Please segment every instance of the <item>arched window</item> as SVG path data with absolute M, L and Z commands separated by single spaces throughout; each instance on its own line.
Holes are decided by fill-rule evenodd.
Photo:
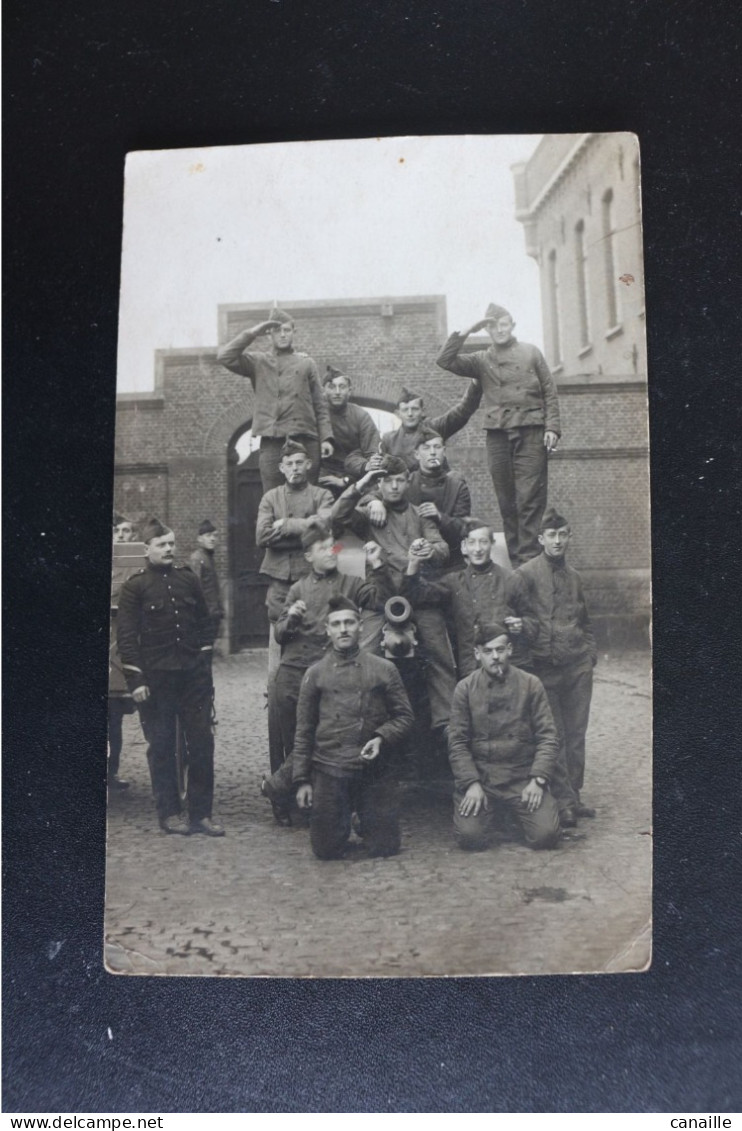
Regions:
M 613 193 L 610 188 L 602 197 L 602 242 L 603 246 L 607 328 L 609 331 L 619 325 L 619 320 L 617 280 L 615 264 L 615 250 L 614 246 L 615 234 L 613 212 Z
M 561 344 L 560 321 L 559 280 L 558 274 L 556 250 L 552 250 L 548 257 L 548 283 L 552 353 L 552 360 L 555 367 L 562 363 L 562 349 Z
M 590 330 L 588 296 L 588 268 L 584 220 L 579 220 L 575 227 L 575 257 L 577 288 L 578 308 L 581 350 L 590 346 Z

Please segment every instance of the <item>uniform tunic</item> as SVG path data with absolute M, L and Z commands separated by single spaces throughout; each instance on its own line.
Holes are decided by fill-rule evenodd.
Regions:
M 544 688 L 536 677 L 509 665 L 501 678 L 491 676 L 480 668 L 458 684 L 455 691 L 449 730 L 449 757 L 455 780 L 454 809 L 454 830 L 461 846 L 470 849 L 485 848 L 493 830 L 496 805 L 505 805 L 519 822 L 528 845 L 533 848 L 550 848 L 556 846 L 560 830 L 557 802 L 548 789 L 544 790 L 539 808 L 529 813 L 521 794 L 531 778 L 542 777 L 549 783 L 555 775 L 558 749 L 557 733 Z M 477 814 L 461 815 L 460 805 L 466 790 L 478 781 L 492 803 Z
M 224 610 L 221 598 L 220 585 L 214 562 L 214 551 L 200 546 L 191 555 L 189 561 L 192 570 L 200 582 L 212 622 L 213 636 L 215 640 L 218 633 L 219 625 L 224 615 Z
M 397 745 L 412 728 L 414 719 L 401 679 L 393 663 L 359 649 L 348 655 L 333 650 L 309 668 L 304 677 L 299 698 L 294 756 L 294 781 L 300 783 L 309 779 L 310 764 L 333 776 L 341 777 L 356 776 L 366 768 L 360 757 L 360 751 L 367 741 L 378 735 L 385 746 Z
M 515 615 L 507 599 L 507 576 L 500 566 L 490 561 L 482 570 L 472 565 L 434 580 L 419 574 L 406 576 L 401 592 L 407 597 L 414 608 L 428 604 L 441 604 L 450 608 L 456 631 L 456 648 L 460 680 L 472 673 L 478 666 L 474 654 L 474 635 L 477 624 L 502 623 L 504 618 Z M 512 663 L 522 665 L 528 661 L 529 653 L 526 638 L 514 637 Z
M 306 436 L 322 441 L 333 439 L 327 403 L 322 391 L 315 362 L 306 355 L 289 350 L 252 350 L 248 348 L 257 338 L 247 329 L 217 351 L 217 361 L 232 371 L 251 380 L 255 395 L 252 428 L 253 435 L 269 437 Z
M 378 451 L 380 440 L 378 431 L 369 413 L 359 405 L 349 402 L 338 408 L 328 404 L 334 443 L 333 456 L 322 459 L 321 474 L 341 476 L 348 475 L 355 481 L 364 474 L 365 463 Z
M 467 338 L 456 332 L 450 336 L 437 360 L 437 364 L 445 370 L 480 381 L 484 397 L 484 428 L 489 429 L 506 429 L 537 425 L 560 434 L 560 421 L 557 391 L 552 375 L 542 354 L 535 346 L 519 342 L 513 337 L 503 345 L 492 345 L 487 349 L 468 354 L 459 354 Z
M 123 583 L 119 597 L 118 646 L 130 691 L 147 685 L 150 697 L 137 705 L 148 746 L 148 761 L 158 814 L 161 821 L 181 810 L 175 763 L 177 721 L 182 725 L 188 749 L 189 766 L 188 807 L 191 822 L 211 816 L 214 780 L 214 744 L 211 722 L 212 684 L 208 659 L 211 655 L 212 631 L 211 620 L 200 584 L 190 568 L 172 565 L 156 566 L 149 564 Z
M 352 484 L 340 497 L 333 508 L 333 525 L 347 523 L 361 538 L 376 541 L 382 548 L 394 586 L 399 590 L 407 567 L 409 546 L 418 538 L 427 538 L 433 549 L 433 555 L 425 565 L 426 569 L 444 566 L 449 558 L 449 549 L 434 521 L 419 516 L 416 507 L 406 501 L 393 505 L 387 504 L 387 518 L 384 527 L 373 526 L 362 509 L 354 508 L 360 494 Z M 444 619 L 439 609 L 430 607 L 419 612 L 416 618 L 421 655 L 427 662 L 425 673 L 433 728 L 447 725 L 455 680 L 453 656 Z
M 482 387 L 479 381 L 473 381 L 462 398 L 451 408 L 437 417 L 429 418 L 424 416 L 414 430 L 407 430 L 403 426 L 382 436 L 382 450 L 392 456 L 398 456 L 404 459 L 411 471 L 418 467 L 415 450 L 421 441 L 423 432 L 427 427 L 440 434 L 444 442 L 463 428 L 480 405 L 482 398 Z
M 272 578 L 265 598 L 270 621 L 275 623 L 280 616 L 290 584 L 306 574 L 310 569 L 301 544 L 301 535 L 312 517 L 329 522 L 333 499 L 330 492 L 311 483 L 295 487 L 285 484 L 268 490 L 260 500 L 256 530 L 256 543 L 266 549 L 259 571 Z M 285 521 L 279 538 L 271 540 L 270 535 L 273 524 L 278 518 Z
M 538 540 L 539 526 L 546 505 L 548 489 L 548 464 L 544 438 L 545 429 L 560 435 L 559 407 L 556 387 L 543 355 L 535 346 L 519 342 L 513 337 L 506 343 L 469 354 L 459 353 L 466 339 L 462 334 L 453 333 L 436 361 L 439 366 L 451 372 L 481 380 L 485 405 L 484 418 L 488 464 L 500 511 L 510 559 L 514 568 L 540 553 Z
M 426 502 L 432 502 L 437 506 L 440 516 L 437 524 L 449 547 L 450 552 L 449 569 L 463 564 L 460 545 L 466 534 L 466 525 L 462 520 L 471 515 L 471 497 L 465 478 L 457 473 L 443 471 L 437 475 L 424 474 L 419 468 L 411 474 L 407 495 L 408 501 L 417 506 Z
M 543 553 L 516 570 L 508 580 L 508 597 L 517 614 L 523 617 L 529 637 L 533 640 L 533 669 L 544 684 L 560 736 L 559 768 L 554 788 L 562 809 L 579 805 L 579 792 L 584 782 L 587 731 L 592 694 L 593 668 L 597 660 L 597 650 L 578 572 L 563 559 L 554 559 Z
M 499 788 L 527 782 L 532 777 L 552 778 L 558 749 L 557 733 L 546 694 L 539 680 L 531 674 L 509 665 L 502 679 L 492 677 L 480 668 L 458 684 L 455 691 L 449 730 L 450 761 L 457 789 L 463 791 L 475 781 L 480 781 L 484 788 L 496 792 Z

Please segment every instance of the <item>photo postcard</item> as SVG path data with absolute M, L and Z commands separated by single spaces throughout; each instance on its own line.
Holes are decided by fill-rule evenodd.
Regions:
M 126 161 L 112 531 L 105 966 L 115 974 L 301 977 L 397 977 L 638 972 L 651 964 L 651 707 L 649 462 L 639 142 L 630 132 L 514 136 L 395 137 L 130 153 Z

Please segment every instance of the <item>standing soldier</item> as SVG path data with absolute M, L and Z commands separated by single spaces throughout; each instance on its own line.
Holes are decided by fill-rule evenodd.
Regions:
M 220 584 L 214 563 L 215 551 L 218 539 L 218 530 L 208 518 L 199 527 L 197 536 L 198 548 L 190 555 L 190 566 L 200 581 L 211 621 L 212 635 L 212 645 L 216 641 L 224 614 L 224 610 L 221 598 Z
M 441 368 L 466 377 L 479 379 L 484 393 L 486 442 L 489 467 L 502 519 L 510 560 L 514 568 L 539 554 L 538 536 L 540 523 L 547 501 L 547 453 L 556 450 L 560 434 L 559 407 L 556 386 L 544 357 L 535 346 L 518 342 L 513 333 L 515 324 L 510 314 L 502 307 L 490 303 L 485 317 L 463 333 L 453 332 L 436 361 Z M 487 349 L 468 354 L 460 353 L 468 336 L 486 327 L 493 344 Z
M 214 768 L 214 743 L 211 725 L 211 622 L 200 584 L 189 568 L 174 565 L 175 538 L 172 531 L 154 517 L 145 522 L 142 534 L 148 564 L 123 583 L 119 596 L 118 647 L 129 690 L 138 708 L 148 748 L 148 760 L 160 827 L 167 833 L 200 833 L 213 837 L 224 836 L 224 829 L 212 819 Z M 176 768 L 176 738 L 179 721 L 189 753 L 188 820 L 182 815 Z
M 286 596 L 292 584 L 309 572 L 310 567 L 304 555 L 301 537 L 314 516 L 328 522 L 334 499 L 329 491 L 308 482 L 311 463 L 306 447 L 294 441 L 288 441 L 283 445 L 280 471 L 285 482 L 265 493 L 260 501 L 256 529 L 256 543 L 266 551 L 259 571 L 270 578 L 266 601 L 270 622 L 275 625 L 283 609 Z
M 295 437 L 302 443 L 309 456 L 311 466 L 310 480 L 317 481 L 321 457 L 330 457 L 333 451 L 332 432 L 327 405 L 320 384 L 316 364 L 310 356 L 293 351 L 294 320 L 288 313 L 274 308 L 267 320 L 241 333 L 217 351 L 217 361 L 232 371 L 251 380 L 255 395 L 252 429 L 253 435 L 260 436 L 259 468 L 264 492 L 281 485 L 280 465 L 283 445 L 289 437 Z M 271 349 L 250 349 L 255 340 L 270 333 Z
M 554 792 L 560 806 L 562 826 L 573 827 L 578 817 L 594 818 L 595 810 L 582 804 L 580 794 L 584 779 L 586 738 L 593 684 L 593 668 L 597 661 L 597 650 L 578 572 L 565 561 L 571 533 L 567 519 L 551 509 L 543 518 L 538 539 L 544 551 L 513 573 L 508 581 L 508 599 L 513 609 L 522 619 L 532 645 L 533 670 L 544 685 L 559 733 L 561 745 L 558 773 L 554 781 Z
M 115 549 L 112 570 L 109 675 L 108 708 L 108 729 L 109 747 L 108 770 L 108 788 L 113 791 L 121 791 L 129 788 L 130 783 L 119 777 L 120 756 L 123 744 L 123 716 L 136 713 L 136 706 L 127 688 L 121 667 L 116 644 L 116 630 L 119 594 L 122 585 L 132 571 L 131 565 L 123 566 L 117 560 Z M 134 524 L 124 515 L 113 513 L 113 546 L 132 543 L 137 539 Z

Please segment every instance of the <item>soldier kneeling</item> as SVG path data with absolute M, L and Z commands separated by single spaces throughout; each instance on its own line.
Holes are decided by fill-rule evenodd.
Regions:
M 555 770 L 559 747 L 557 732 L 544 688 L 536 677 L 510 665 L 512 648 L 506 627 L 500 624 L 480 625 L 475 636 L 475 657 L 480 667 L 457 685 L 454 695 L 449 732 L 449 757 L 455 780 L 454 807 L 454 829 L 460 847 L 475 851 L 489 846 L 497 807 L 507 807 L 519 822 L 527 844 L 534 849 L 555 847 L 560 835 L 558 806 L 547 788 Z
M 400 850 L 397 785 L 388 765 L 387 752 L 409 733 L 415 720 L 400 676 L 394 664 L 359 648 L 360 614 L 354 603 L 344 596 L 331 597 L 325 624 L 331 647 L 325 657 L 306 671 L 299 694 L 293 758 L 297 805 L 311 811 L 310 838 L 314 854 L 321 859 L 342 857 L 351 832 L 351 814 L 356 811 L 360 820 L 361 833 L 372 856 L 391 856 Z

